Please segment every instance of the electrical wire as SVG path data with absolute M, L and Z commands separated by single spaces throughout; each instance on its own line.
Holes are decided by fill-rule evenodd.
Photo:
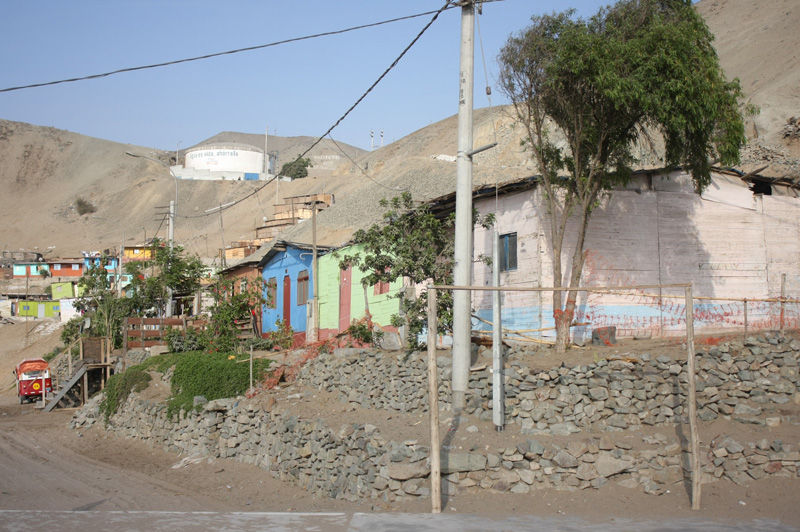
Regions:
M 107 72 L 45 82 L 9 87 L 0 89 L 0 93 L 43 87 L 102 78 L 119 74 L 169 66 L 179 64 L 203 60 L 226 55 L 230 55 L 262 49 L 305 40 L 336 35 L 354 31 L 434 14 L 438 15 L 443 9 L 436 11 L 429 11 L 351 27 L 281 40 L 268 43 L 207 54 L 186 58 L 139 66 L 122 68 Z
M 315 147 L 339 125 L 366 97 L 388 74 L 438 18 L 440 14 L 451 6 L 453 0 L 447 0 L 439 10 L 435 11 L 433 16 L 428 22 L 417 34 L 412 40 L 394 60 L 345 112 L 320 136 L 302 153 L 296 158 L 294 162 L 299 161 Z M 220 208 L 219 211 L 226 210 L 231 208 L 254 195 L 264 188 L 277 178 L 277 174 L 263 184 L 241 198 L 232 202 L 224 208 Z M 190 216 L 186 216 L 183 218 L 198 218 L 208 216 L 217 212 L 213 213 L 206 213 Z
M 483 67 L 486 87 L 485 91 L 489 105 L 490 112 L 494 112 L 492 103 L 491 92 L 491 88 L 489 84 L 488 70 L 486 64 L 485 52 L 480 27 L 480 17 L 483 11 L 479 11 L 476 17 L 476 23 Z M 497 173 L 495 173 L 495 217 L 499 210 L 499 179 Z M 494 143 L 497 144 L 497 126 L 493 117 L 491 121 L 493 129 Z
M 168 216 L 166 213 L 162 218 L 160 223 L 153 236 L 150 241 L 153 242 L 157 237 L 159 232 L 163 226 L 164 222 L 167 220 Z
M 392 187 L 379 182 L 375 178 L 368 174 L 366 170 L 362 167 L 340 146 L 330 134 L 328 134 L 328 137 L 333 143 L 336 147 L 345 157 L 351 161 L 351 162 L 363 175 L 376 184 L 389 190 L 404 192 L 402 191 L 408 191 L 411 187 L 402 188 L 396 187 Z

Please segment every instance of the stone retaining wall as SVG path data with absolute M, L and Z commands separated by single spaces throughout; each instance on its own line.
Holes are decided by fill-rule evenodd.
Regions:
M 532 372 L 519 360 L 511 360 L 505 371 L 506 423 L 519 425 L 523 434 L 566 434 L 590 430 L 615 430 L 686 421 L 684 413 L 688 380 L 685 363 L 662 356 L 653 358 L 643 353 L 615 361 L 600 360 L 593 364 Z M 750 338 L 743 343 L 722 344 L 698 355 L 696 364 L 699 419 L 710 422 L 721 415 L 731 416 L 739 422 L 761 425 L 781 422 L 775 412 L 777 406 L 793 401 L 798 402 L 798 362 L 800 342 L 779 336 Z M 407 412 L 427 411 L 427 356 L 423 353 L 413 353 L 401 360 L 393 353 L 354 350 L 318 360 L 301 371 L 300 380 L 318 389 L 338 393 L 340 400 L 359 404 L 363 407 Z M 491 421 L 492 373 L 487 369 L 470 373 L 469 391 L 466 412 Z M 437 363 L 440 373 L 439 402 L 449 409 L 449 357 L 439 357 Z
M 669 424 L 681 418 L 685 374 L 682 363 L 642 356 L 639 362 L 605 362 L 532 374 L 516 362 L 507 376 L 509 418 L 521 426 L 516 430 L 543 433 L 514 446 L 481 452 L 442 452 L 443 490 L 447 493 L 490 490 L 523 493 L 538 489 L 598 489 L 610 481 L 658 494 L 685 480 L 690 460 L 679 442 L 656 431 L 635 445 L 608 436 L 573 435 L 565 445 L 554 442 L 550 435 L 598 428 L 613 431 L 649 424 Z M 429 495 L 428 447 L 416 441 L 386 441 L 374 425 L 350 424 L 335 430 L 322 420 L 300 419 L 278 408 L 265 412 L 242 398 L 217 400 L 204 405 L 201 410 L 168 419 L 165 405 L 152 403 L 132 395 L 107 425 L 109 431 L 185 454 L 234 459 L 262 467 L 281 479 L 291 481 L 318 495 L 351 500 L 369 498 L 386 500 Z M 744 423 L 773 424 L 783 422 L 773 407 L 797 399 L 798 342 L 774 337 L 716 347 L 701 356 L 697 368 L 700 411 L 705 419 L 723 415 Z M 319 359 L 302 371 L 301 380 L 340 394 L 342 399 L 370 407 L 417 413 L 424 408 L 424 355 L 413 355 L 401 365 L 392 355 L 358 351 Z M 703 447 L 700 458 L 705 483 L 724 478 L 741 484 L 770 476 L 798 478 L 799 443 L 764 439 L 745 443 L 726 437 Z M 490 395 L 488 375 L 474 372 L 470 387 L 476 392 L 471 403 L 471 412 L 485 417 L 485 403 Z M 75 415 L 71 424 L 79 430 L 99 420 L 97 397 Z

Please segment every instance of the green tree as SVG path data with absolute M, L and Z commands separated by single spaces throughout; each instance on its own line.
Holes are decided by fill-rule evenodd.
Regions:
M 172 288 L 173 296 L 190 295 L 199 289 L 200 281 L 205 274 L 205 267 L 197 256 L 185 256 L 181 246 L 167 247 L 160 239 L 154 239 L 151 246 L 151 256 L 147 260 L 125 263 L 125 272 L 133 277 L 127 291 L 131 302 L 130 307 L 132 312 L 141 315 L 163 315 L 167 305 L 168 288 Z
M 310 158 L 304 158 L 298 155 L 296 159 L 290 162 L 285 163 L 280 170 L 279 175 L 288 177 L 295 179 L 304 178 L 308 176 L 308 168 L 313 167 Z
M 121 321 L 129 312 L 129 301 L 117 296 L 117 292 L 113 287 L 109 273 L 104 267 L 107 258 L 103 257 L 99 264 L 92 265 L 79 280 L 78 285 L 81 295 L 75 302 L 75 307 L 92 319 L 92 329 L 95 336 L 107 336 L 113 339 L 114 345 L 118 345 L 121 341 L 121 333 L 120 329 Z M 68 340 L 62 336 L 66 345 Z M 75 332 L 79 334 L 79 329 Z
M 257 317 L 261 312 L 261 306 L 267 301 L 264 297 L 264 281 L 261 277 L 253 279 L 217 279 L 211 287 L 211 293 L 215 303 L 210 310 L 210 321 L 208 330 L 216 350 L 228 351 L 236 348 L 238 330 L 235 323 L 236 320 L 242 320 L 252 317 L 257 323 Z
M 452 284 L 453 277 L 454 225 L 455 220 L 454 213 L 440 218 L 431 212 L 428 204 L 416 205 L 409 192 L 405 193 L 390 200 L 382 199 L 379 205 L 384 209 L 383 222 L 375 224 L 365 230 L 358 230 L 353 237 L 353 243 L 361 246 L 363 251 L 343 255 L 339 266 L 344 269 L 351 265 L 370 273 L 362 278 L 363 285 L 373 285 L 379 282 L 393 282 L 399 278 L 407 278 L 413 285 L 431 281 L 435 284 Z M 412 290 L 402 290 L 396 295 L 400 300 L 408 330 L 409 343 L 415 346 L 417 336 L 427 325 L 427 292 L 416 298 Z M 439 331 L 448 331 L 452 325 L 452 294 L 445 290 L 438 299 Z M 487 226 L 493 222 L 492 216 L 479 220 L 476 215 L 475 221 Z M 399 315 L 393 318 L 394 325 L 400 325 L 403 321 Z
M 587 224 L 602 192 L 627 182 L 634 159 L 631 149 L 638 137 L 660 136 L 664 145 L 664 162 L 667 167 L 683 166 L 690 173 L 699 192 L 710 182 L 711 160 L 735 165 L 745 138 L 739 103 L 742 94 L 738 81 L 726 81 L 712 44 L 713 36 L 689 0 L 623 0 L 588 19 L 576 18 L 572 12 L 533 17 L 531 26 L 509 38 L 500 55 L 500 85 L 513 104 L 517 118 L 527 131 L 525 141 L 541 175 L 541 185 L 549 212 L 555 286 L 578 287 L 584 262 L 583 248 Z M 577 292 L 553 294 L 553 307 L 557 330 L 557 350 L 562 351 L 569 346 L 569 326 L 573 318 Z M 569 271 L 562 271 L 561 255 L 569 217 L 577 218 L 577 236 Z

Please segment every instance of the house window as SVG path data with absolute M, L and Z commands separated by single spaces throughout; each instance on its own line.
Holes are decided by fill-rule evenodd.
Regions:
M 245 293 L 247 289 L 247 279 L 241 279 L 239 284 L 240 294 L 243 293 Z
M 517 268 L 517 233 L 507 233 L 499 236 L 499 248 L 500 270 L 502 272 L 516 270 Z
M 390 288 L 390 283 L 387 281 L 378 281 L 374 286 L 374 295 L 378 295 L 388 293 Z M 386 268 L 385 272 L 389 272 L 389 268 Z
M 268 280 L 267 285 L 267 300 L 266 304 L 267 308 L 272 309 L 277 308 L 276 299 L 277 301 L 277 281 L 275 277 L 273 277 Z
M 62 264 L 55 264 L 54 263 L 53 268 L 55 271 L 60 271 L 61 269 Z
M 307 270 L 303 270 L 298 274 L 297 283 L 297 306 L 305 305 L 308 299 L 309 293 L 309 275 Z
M 72 264 L 72 270 L 76 270 L 76 271 L 80 269 L 80 265 L 78 264 Z

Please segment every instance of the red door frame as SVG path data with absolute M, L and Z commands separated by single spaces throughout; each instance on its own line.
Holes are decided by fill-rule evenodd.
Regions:
M 340 271 L 339 315 L 339 331 L 341 332 L 350 327 L 351 321 L 351 287 L 352 267 L 349 267 Z
M 290 326 L 291 324 L 291 279 L 289 275 L 285 275 L 283 281 L 283 313 L 284 323 Z

